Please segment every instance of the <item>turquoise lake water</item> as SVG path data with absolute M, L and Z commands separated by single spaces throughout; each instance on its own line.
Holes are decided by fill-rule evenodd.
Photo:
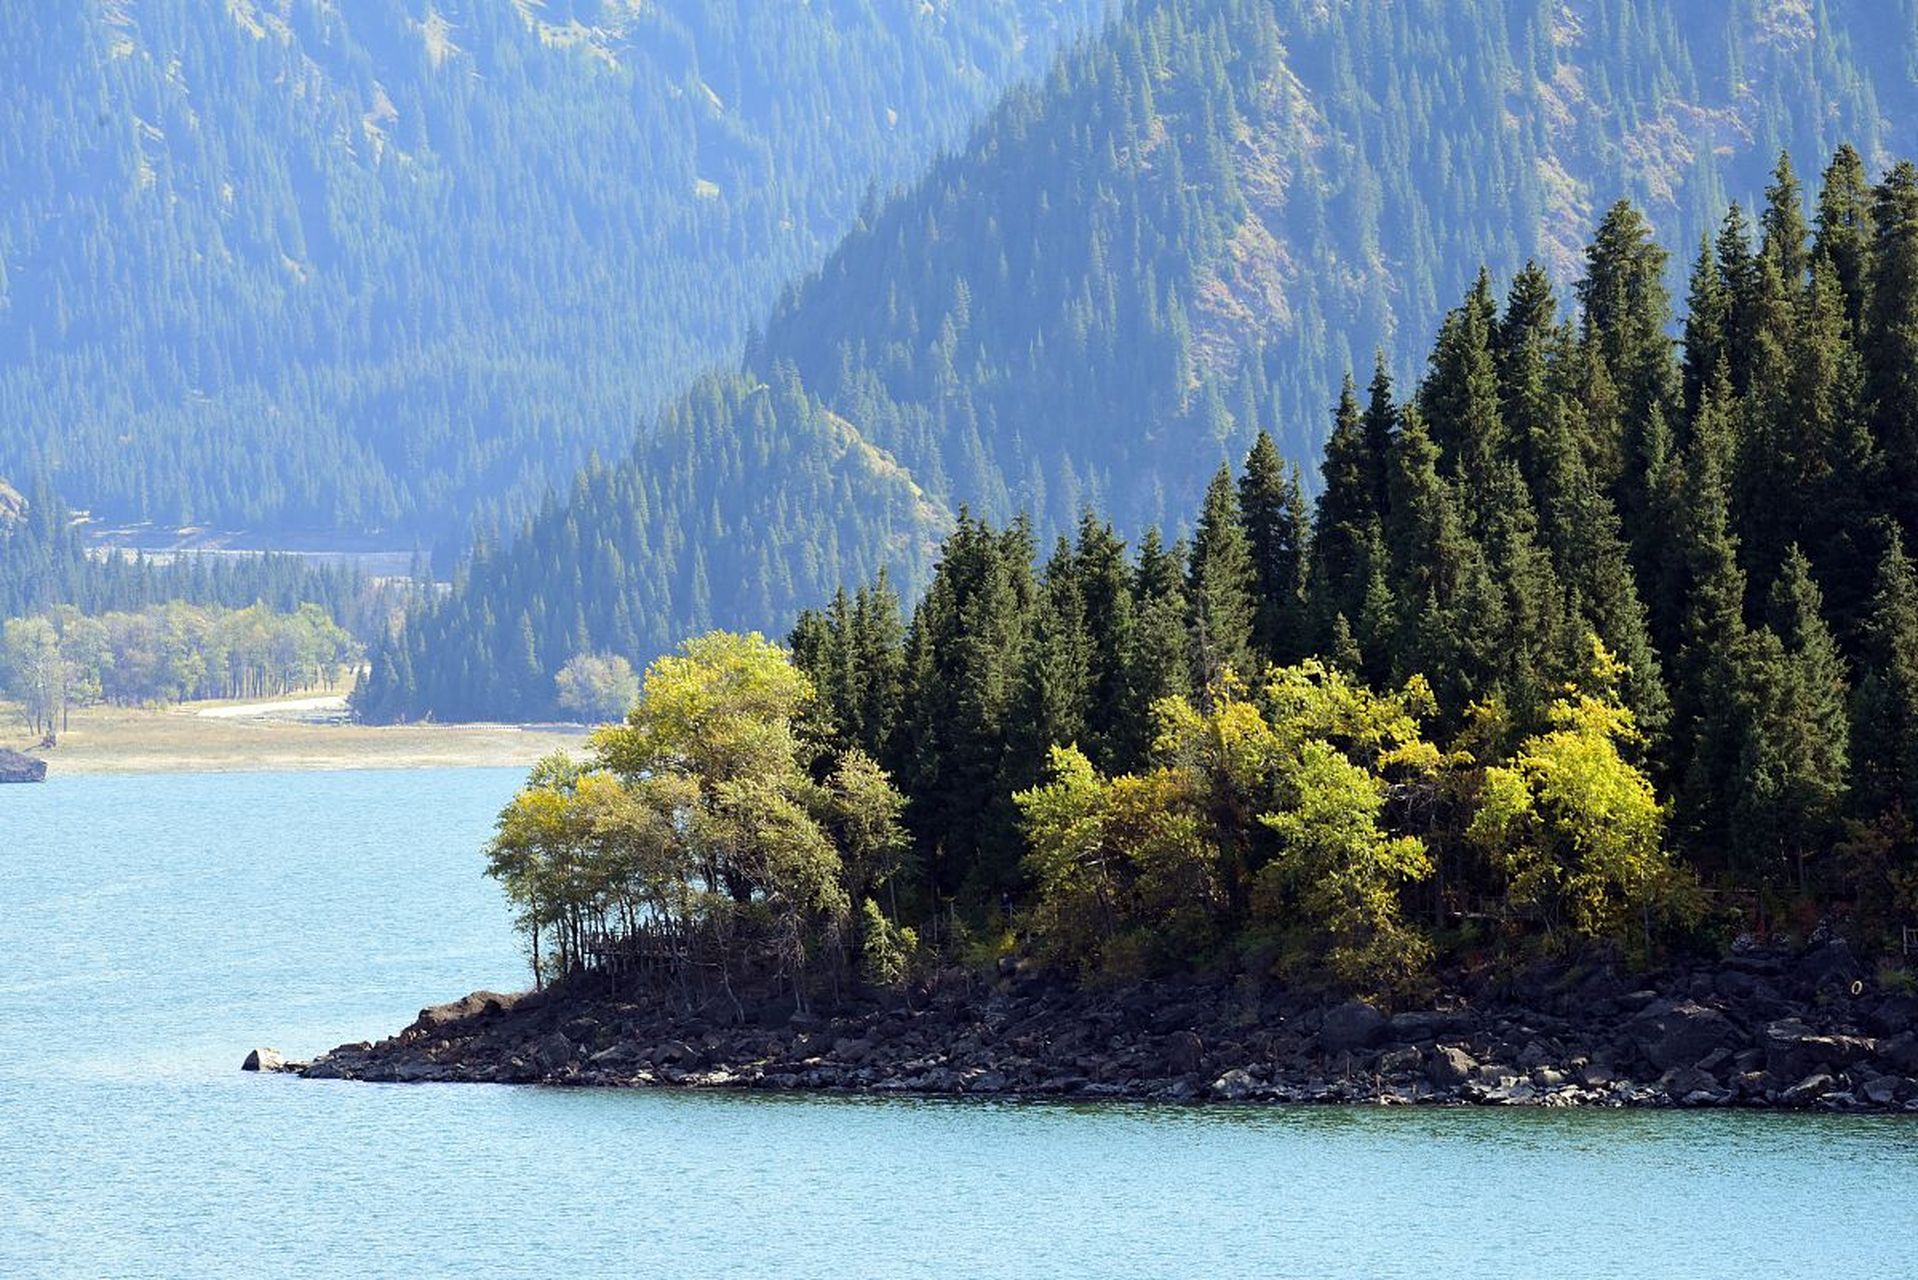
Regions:
M 1918 1276 L 1918 1124 L 1909 1119 L 1653 1113 L 1092 1107 L 303 1082 L 236 1071 L 247 1048 L 266 1043 L 298 1056 L 398 1029 L 424 1005 L 483 987 L 523 986 L 524 966 L 477 851 L 517 772 L 466 770 L 65 779 L 0 790 L 0 1275 L 876 1276 L 1745 1277 Z

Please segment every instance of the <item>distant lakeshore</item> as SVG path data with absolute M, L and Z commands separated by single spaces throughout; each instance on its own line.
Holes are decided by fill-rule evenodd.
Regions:
M 0 703 L 0 744 L 47 761 L 50 777 L 76 775 L 455 767 L 525 767 L 557 749 L 580 746 L 585 729 L 570 725 L 448 724 L 358 725 L 345 718 L 344 691 L 328 695 L 236 702 L 195 702 L 161 708 L 91 707 L 75 711 L 53 748 L 42 751 L 10 704 Z

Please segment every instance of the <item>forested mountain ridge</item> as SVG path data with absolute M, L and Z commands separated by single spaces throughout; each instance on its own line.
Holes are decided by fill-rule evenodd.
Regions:
M 1110 511 L 1122 535 L 1184 518 L 1213 469 L 1267 428 L 1310 476 L 1345 372 L 1366 373 L 1379 346 L 1400 376 L 1484 263 L 1507 280 L 1531 257 L 1566 268 L 1583 260 L 1578 241 L 1616 194 L 1635 197 L 1679 262 L 1717 224 L 1727 198 L 1760 199 L 1781 142 L 1815 156 L 1850 138 L 1873 167 L 1908 140 L 1913 6 L 1589 3 L 1248 0 L 1138 0 L 1109 31 L 1066 52 L 1043 84 L 1015 90 L 961 151 L 861 222 L 817 274 L 790 292 L 747 351 L 748 377 L 775 382 L 790 375 L 902 469 L 935 504 L 1001 521 L 1028 511 L 1041 547 L 1090 505 Z M 550 674 L 583 644 L 643 660 L 695 625 L 687 593 L 660 594 L 657 568 L 586 588 L 600 607 L 512 625 L 528 602 L 526 585 L 572 573 L 565 525 L 618 527 L 585 509 L 540 519 L 511 550 L 475 569 L 450 606 L 406 641 L 415 675 L 459 683 L 532 637 L 534 655 L 507 702 L 368 689 L 374 715 L 510 713 L 551 707 Z M 650 512 L 649 519 L 695 531 L 786 484 L 784 471 L 743 472 L 712 508 Z M 711 616 L 724 625 L 784 628 L 797 605 L 776 579 L 741 590 L 742 611 Z M 911 561 L 893 565 L 901 588 L 918 587 Z M 660 466 L 662 455 L 645 448 L 627 467 Z M 705 543 L 708 570 L 727 551 Z
M 737 344 L 782 282 L 814 262 L 853 220 L 863 191 L 905 181 L 1020 75 L 1043 67 L 1060 41 L 1097 20 L 1105 0 L 970 0 L 963 4 L 754 4 L 731 0 L 388 0 L 342 7 L 311 0 L 83 0 L 76 4 L 15 6 L 0 34 L 0 307 L 0 468 L 21 480 L 46 467 L 66 502 L 117 519 L 288 529 L 456 534 L 481 502 L 513 517 L 598 449 L 623 453 L 644 416 Z
M 761 346 L 762 360 L 790 359 L 809 383 L 926 481 L 996 519 L 1030 510 L 1044 533 L 1071 528 L 1086 502 L 1110 508 L 1123 526 L 1178 519 L 1218 460 L 1240 455 L 1262 425 L 1299 461 L 1314 459 L 1343 373 L 1367 370 L 1381 347 L 1399 375 L 1482 265 L 1506 279 L 1529 259 L 1571 279 L 1590 228 L 1613 198 L 1633 199 L 1679 254 L 1714 229 L 1729 199 L 1754 203 L 1780 150 L 1823 156 L 1848 140 L 1878 169 L 1916 140 L 1909 122 L 1918 97 L 1900 52 L 1914 50 L 1911 6 L 1587 3 L 1258 0 L 1143 0 L 1107 38 L 1070 51 L 1043 87 L 1017 89 L 971 144 L 846 239 L 818 274 L 785 298 Z

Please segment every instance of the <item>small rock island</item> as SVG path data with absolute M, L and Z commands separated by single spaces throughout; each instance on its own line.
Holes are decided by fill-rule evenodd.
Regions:
M 43 782 L 47 775 L 47 766 L 44 761 L 6 748 L 0 748 L 0 784 Z
M 1738 900 L 1712 897 L 1668 849 L 1664 808 L 1621 746 L 1630 717 L 1615 702 L 1616 665 L 1593 643 L 1594 696 L 1566 694 L 1558 729 L 1529 740 L 1510 768 L 1421 739 L 1419 686 L 1383 696 L 1318 662 L 1270 670 L 1255 696 L 1226 680 L 1203 702 L 1163 698 L 1147 773 L 1108 776 L 1074 748 L 1056 748 L 1004 808 L 950 816 L 960 836 L 1003 820 L 1025 853 L 1016 867 L 980 852 L 955 875 L 956 837 L 921 851 L 912 834 L 937 786 L 902 794 L 870 753 L 822 736 L 852 711 L 820 712 L 802 627 L 791 652 L 754 635 L 706 634 L 654 664 L 627 719 L 594 735 L 590 761 L 549 757 L 502 812 L 486 855 L 525 937 L 538 989 L 518 996 L 483 992 L 429 1010 L 392 1039 L 343 1046 L 293 1070 L 317 1078 L 828 1090 L 1107 1099 L 1809 1108 L 1918 1112 L 1918 985 L 1871 918 L 1852 912 L 1853 937 L 1826 924 L 1741 927 Z M 1417 891 L 1439 862 L 1487 887 L 1473 898 Z

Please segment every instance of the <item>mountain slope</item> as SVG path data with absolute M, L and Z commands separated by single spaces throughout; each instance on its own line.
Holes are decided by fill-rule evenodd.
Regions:
M 0 36 L 0 418 L 0 469 L 21 477 L 49 465 L 69 502 L 115 518 L 244 525 L 257 529 L 457 531 L 479 501 L 532 498 L 599 448 L 624 450 L 640 417 L 737 343 L 780 285 L 842 235 L 866 189 L 901 182 L 956 136 L 1019 74 L 1044 66 L 1058 42 L 1095 19 L 1105 0 L 949 0 L 912 6 L 834 3 L 764 5 L 732 0 L 384 0 L 342 7 L 317 0 L 83 0 L 71 5 L 14 6 Z
M 960 152 L 862 221 L 818 273 L 786 296 L 747 354 L 750 377 L 798 380 L 950 511 L 964 504 L 993 519 L 1031 511 L 1042 546 L 1092 503 L 1112 512 L 1126 535 L 1193 509 L 1207 477 L 1264 426 L 1311 468 L 1342 376 L 1385 347 L 1400 379 L 1484 262 L 1503 278 L 1535 256 L 1570 278 L 1597 213 L 1620 193 L 1640 201 L 1679 262 L 1732 198 L 1756 198 L 1782 144 L 1819 157 L 1847 138 L 1876 166 L 1893 150 L 1918 150 L 1908 58 L 1917 53 L 1912 2 L 1664 6 L 1636 0 L 1520 4 L 1511 0 L 1138 0 L 1111 29 L 1065 54 L 1042 85 L 1014 91 Z M 550 700 L 550 672 L 580 647 L 624 647 L 627 635 L 606 614 L 530 621 L 537 643 L 514 706 Z M 605 591 L 646 616 L 645 634 L 668 637 L 691 628 L 699 615 L 630 579 Z M 454 608 L 475 619 L 518 616 L 511 574 L 475 575 Z M 770 581 L 716 623 L 782 628 L 801 602 Z M 486 645 L 454 628 L 419 632 L 413 666 L 438 670 Z M 748 472 L 721 502 L 765 504 L 784 473 Z M 445 713 L 452 704 L 400 691 L 384 700 L 385 714 Z M 537 563 L 562 516 L 539 522 L 509 554 Z
M 1577 276 L 1584 239 L 1607 203 L 1621 195 L 1641 204 L 1682 262 L 1733 197 L 1753 204 L 1781 147 L 1821 157 L 1848 139 L 1875 165 L 1917 137 L 1911 76 L 1889 53 L 1918 51 L 1907 7 L 1832 3 L 1820 31 L 1809 6 L 1709 3 L 1677 7 L 1604 0 L 1581 4 L 1279 0 L 1163 0 L 1136 5 L 1110 38 L 1069 54 L 1042 91 L 1016 91 L 971 145 L 846 240 L 814 278 L 786 298 L 767 330 L 762 360 L 786 360 L 939 492 L 949 490 L 995 518 L 1030 509 L 1046 528 L 1070 528 L 1086 500 L 1109 506 L 1131 528 L 1189 509 L 1209 472 L 1268 425 L 1300 460 L 1315 458 L 1343 372 L 1367 370 L 1382 346 L 1401 374 L 1483 263 L 1503 278 L 1534 257 L 1564 280 Z

